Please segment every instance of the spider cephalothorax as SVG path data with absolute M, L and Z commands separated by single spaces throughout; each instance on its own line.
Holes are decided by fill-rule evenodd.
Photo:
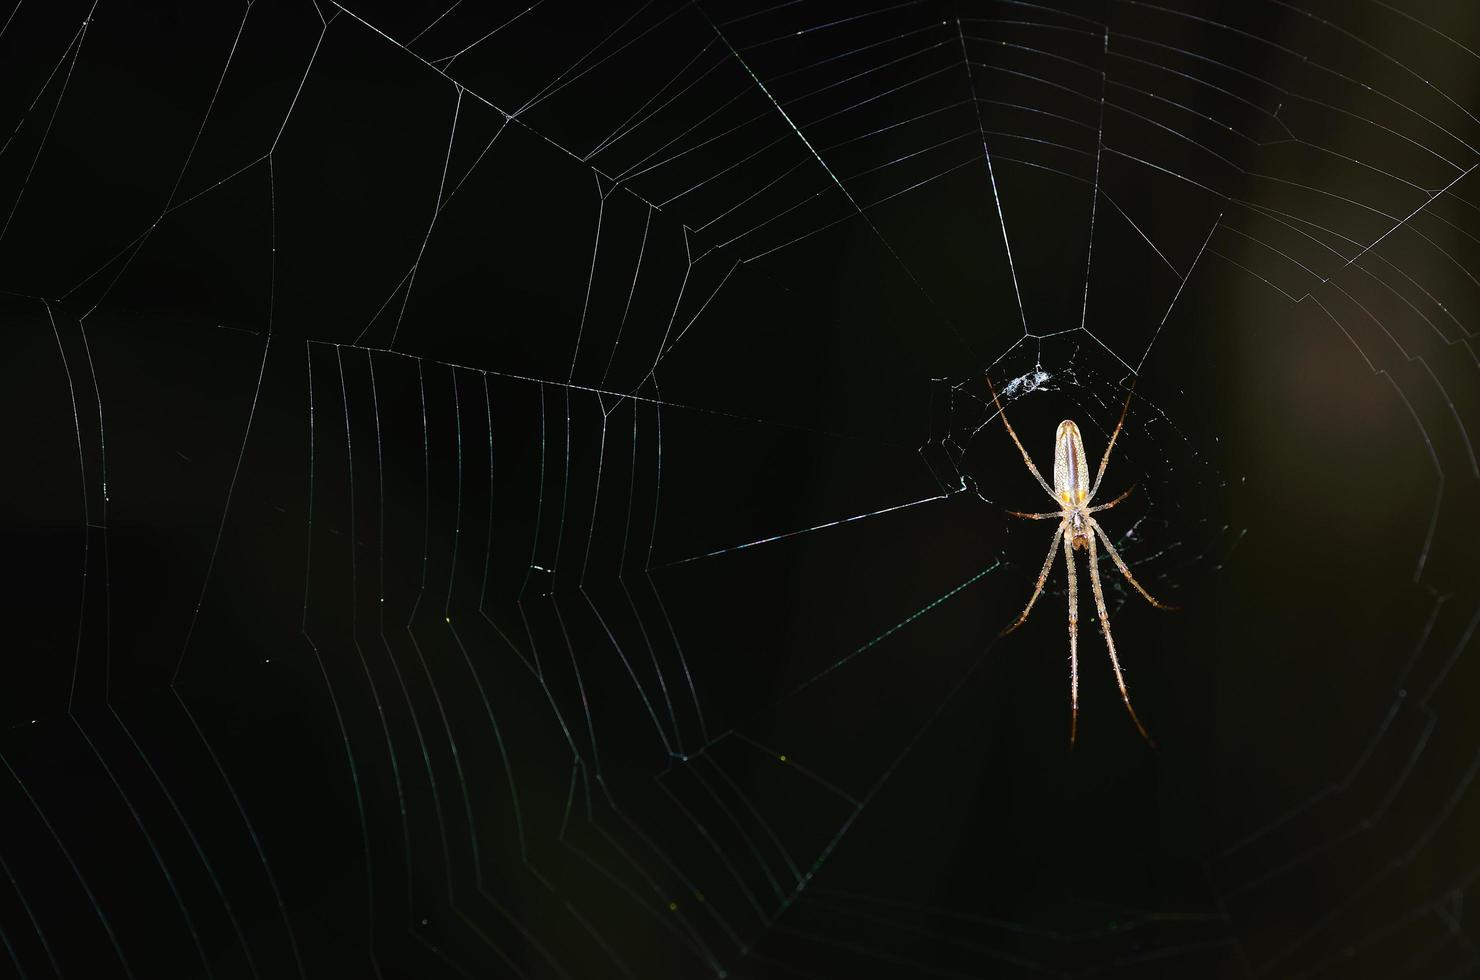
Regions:
M 1055 438 L 1054 487 L 1049 486 L 1015 434 L 988 379 L 994 402 L 1009 434 L 1035 479 L 1060 507 L 1056 512 L 1028 513 L 1009 511 L 1015 516 L 1032 519 L 1057 519 L 1059 524 L 1028 603 L 1019 616 L 1003 633 L 1010 633 L 1025 621 L 1043 588 L 1054 561 L 1059 542 L 1063 538 L 1068 586 L 1071 680 L 1071 748 L 1077 733 L 1078 683 L 1077 670 L 1077 582 L 1073 551 L 1087 550 L 1091 584 L 1101 627 L 1122 698 L 1136 727 L 1148 743 L 1155 744 L 1132 708 L 1110 630 L 1109 619 L 1098 571 L 1097 537 L 1103 544 L 1120 573 L 1151 605 L 1164 609 L 1175 608 L 1157 601 L 1136 581 L 1093 514 L 1114 507 L 1127 497 L 1133 487 L 1106 504 L 1092 505 L 1129 406 L 1129 394 L 1092 484 L 1088 482 L 1088 470 L 1082 437 L 1076 423 L 1067 419 L 1059 424 Z

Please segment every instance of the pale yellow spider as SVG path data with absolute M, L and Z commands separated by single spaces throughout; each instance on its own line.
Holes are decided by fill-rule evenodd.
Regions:
M 1096 541 L 1097 534 L 1121 574 L 1151 604 L 1160 609 L 1176 609 L 1155 599 L 1137 582 L 1093 514 L 1114 507 L 1128 497 L 1134 486 L 1106 504 L 1090 506 L 1105 472 L 1114 444 L 1123 426 L 1130 401 L 1129 394 L 1092 484 L 1086 488 L 1087 464 L 1080 428 L 1070 419 L 1060 423 L 1055 437 L 1054 486 L 1050 488 L 1009 424 L 989 377 L 988 382 L 998 413 L 1034 478 L 1060 508 L 1057 512 L 1038 513 L 1008 512 L 1018 517 L 1033 519 L 1056 519 L 1060 522 L 1028 603 L 1015 622 L 1002 631 L 1004 635 L 1018 628 L 1026 619 L 1042 591 L 1062 537 L 1068 581 L 1068 617 L 1071 676 L 1071 749 L 1077 734 L 1078 689 L 1077 658 L 1078 596 L 1073 550 L 1087 548 L 1089 573 L 1099 619 L 1122 698 L 1136 728 L 1149 744 L 1156 745 L 1132 708 L 1116 653 L 1099 575 Z

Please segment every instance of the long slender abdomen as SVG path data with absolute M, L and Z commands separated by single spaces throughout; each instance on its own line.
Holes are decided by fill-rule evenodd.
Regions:
M 1086 459 L 1079 428 L 1072 420 L 1064 420 L 1058 427 L 1055 439 L 1055 459 L 1054 472 L 1055 492 L 1063 504 L 1070 506 L 1080 506 L 1086 501 L 1089 491 Z

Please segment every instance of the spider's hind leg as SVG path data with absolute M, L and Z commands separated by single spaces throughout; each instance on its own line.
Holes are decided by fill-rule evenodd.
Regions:
M 1117 424 L 1112 433 L 1103 456 L 1094 482 L 1091 488 L 1089 496 L 1091 500 L 1098 491 L 1106 470 L 1113 449 L 1124 424 L 1130 403 L 1134 393 L 1136 379 L 1133 375 L 1131 384 Z
M 1028 469 L 1045 492 L 1058 503 L 1058 498 L 1034 463 L 1011 426 L 1001 405 L 994 387 L 988 374 L 987 382 L 992 395 L 994 404 L 1013 442 L 1019 450 Z

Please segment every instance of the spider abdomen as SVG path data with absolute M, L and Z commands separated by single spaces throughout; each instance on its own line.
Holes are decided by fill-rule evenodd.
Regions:
M 1079 507 L 1086 503 L 1089 495 L 1087 464 L 1081 433 L 1076 423 L 1065 419 L 1058 427 L 1055 439 L 1054 490 L 1057 497 L 1067 507 Z

